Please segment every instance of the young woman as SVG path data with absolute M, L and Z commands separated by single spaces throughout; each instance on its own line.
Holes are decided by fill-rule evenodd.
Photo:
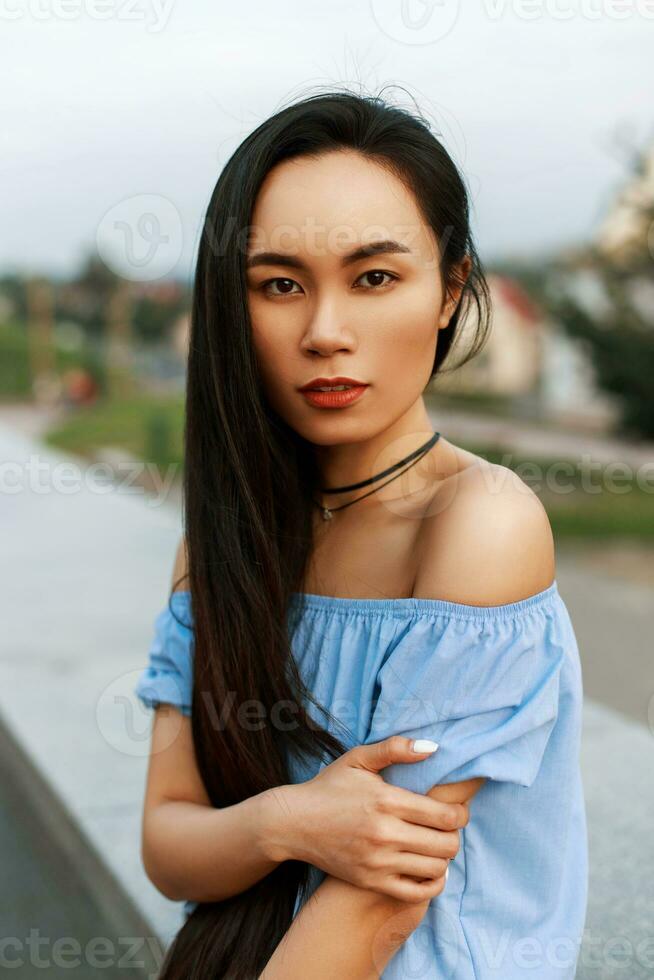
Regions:
M 466 357 L 479 351 L 489 328 L 488 290 L 471 235 L 466 190 L 456 166 L 424 120 L 379 98 L 335 91 L 309 96 L 264 121 L 236 150 L 219 177 L 203 225 L 194 288 L 186 399 L 184 525 L 169 601 L 157 618 L 150 658 L 136 689 L 144 704 L 156 708 L 143 818 L 142 856 L 148 876 L 164 895 L 186 903 L 187 919 L 168 951 L 161 978 L 301 980 L 573 978 L 585 916 L 587 860 L 584 806 L 578 759 L 582 689 L 577 640 L 556 581 L 551 527 L 538 497 L 513 473 L 455 445 L 433 429 L 422 394 L 453 348 L 471 310 L 476 314 Z

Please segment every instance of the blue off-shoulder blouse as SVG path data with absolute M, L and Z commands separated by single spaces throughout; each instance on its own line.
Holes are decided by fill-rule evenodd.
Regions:
M 432 900 L 420 925 L 401 946 L 382 974 L 383 980 L 525 980 L 573 980 L 586 914 L 588 861 L 586 817 L 579 759 L 582 703 L 582 675 L 575 632 L 555 578 L 549 588 L 521 600 L 503 605 L 477 606 L 439 599 L 355 599 L 294 592 L 289 609 L 289 633 L 293 652 L 305 684 L 333 719 L 307 704 L 309 715 L 341 739 L 347 748 L 399 734 L 436 740 L 440 748 L 426 760 L 389 766 L 381 772 L 386 781 L 424 795 L 433 785 L 482 776 L 488 778 L 470 803 L 470 823 L 460 831 L 460 849 L 452 861 L 444 891 Z M 193 675 L 193 634 L 190 592 L 177 591 L 157 617 L 149 662 L 137 681 L 136 694 L 148 708 L 165 701 L 191 714 Z M 293 783 L 310 779 L 331 760 L 300 764 L 291 758 L 289 766 Z M 326 875 L 311 865 L 309 890 L 296 901 L 294 915 Z M 187 915 L 196 903 L 185 902 Z

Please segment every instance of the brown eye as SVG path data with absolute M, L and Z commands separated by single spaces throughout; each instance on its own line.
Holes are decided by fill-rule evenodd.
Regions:
M 370 270 L 370 271 L 363 273 L 360 279 L 367 277 L 370 277 L 376 280 L 372 284 L 372 285 L 366 288 L 376 289 L 380 287 L 386 288 L 390 283 L 379 282 L 380 277 L 388 277 L 392 282 L 400 278 L 382 270 Z
M 263 283 L 261 287 L 262 290 L 269 295 L 289 295 L 292 293 L 288 286 L 299 285 L 293 280 L 286 278 L 276 277 L 278 278 L 271 279 Z M 271 292 L 269 287 L 274 283 L 282 284 L 281 292 Z

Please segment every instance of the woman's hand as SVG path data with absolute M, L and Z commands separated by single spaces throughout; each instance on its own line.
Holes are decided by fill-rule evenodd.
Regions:
M 324 768 L 313 778 L 303 783 L 283 785 L 268 791 L 273 812 L 269 833 L 270 854 L 278 861 L 294 859 L 310 863 L 332 875 L 362 888 L 408 902 L 422 902 L 441 893 L 449 861 L 459 852 L 459 829 L 468 824 L 469 814 L 466 803 L 444 803 L 385 782 L 379 771 L 393 763 L 420 762 L 430 754 L 412 752 L 412 739 L 395 735 L 379 742 L 355 747 Z

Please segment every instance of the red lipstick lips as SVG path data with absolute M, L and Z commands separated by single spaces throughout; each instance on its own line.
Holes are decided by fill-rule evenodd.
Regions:
M 314 379 L 299 389 L 309 403 L 316 407 L 327 408 L 340 408 L 348 406 L 360 398 L 365 391 L 368 385 L 355 379 L 340 376 L 333 378 L 318 378 Z M 335 390 L 319 390 L 321 389 L 337 389 Z

